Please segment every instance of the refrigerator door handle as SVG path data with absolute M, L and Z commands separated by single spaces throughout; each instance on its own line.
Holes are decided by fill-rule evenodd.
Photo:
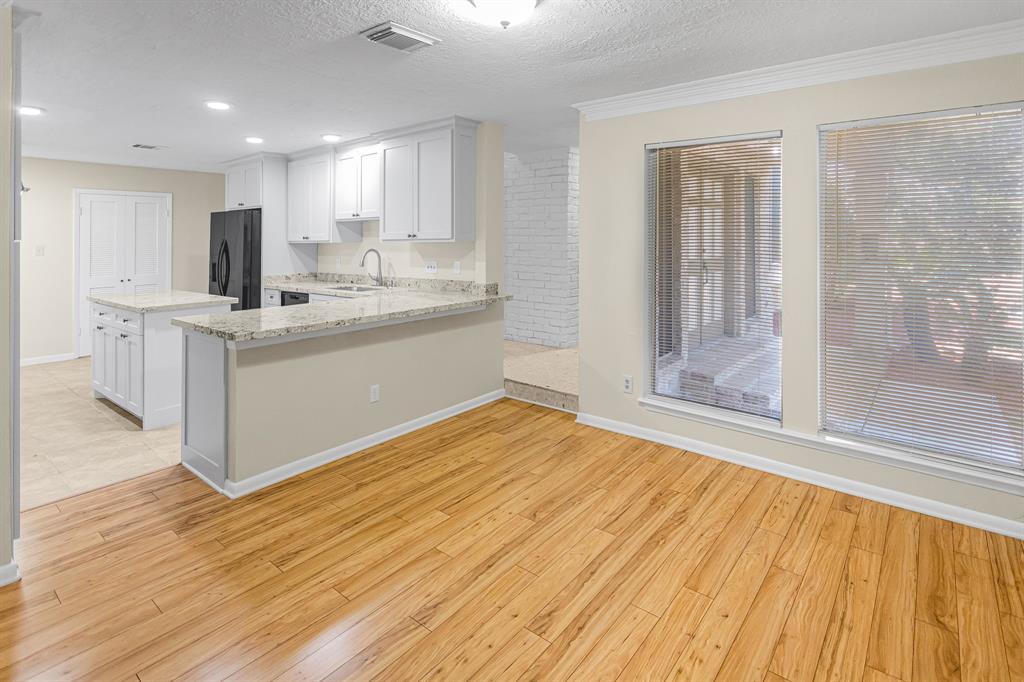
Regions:
M 225 285 L 223 271 L 224 256 L 225 256 L 227 246 L 226 241 L 222 241 L 218 254 L 216 269 L 217 274 L 215 280 L 218 285 L 218 289 L 222 297 L 225 293 Z
M 223 291 L 222 295 L 226 295 L 230 278 L 231 271 L 230 270 L 230 256 L 227 243 L 225 240 L 224 247 L 224 273 L 221 278 L 222 282 L 221 282 Z

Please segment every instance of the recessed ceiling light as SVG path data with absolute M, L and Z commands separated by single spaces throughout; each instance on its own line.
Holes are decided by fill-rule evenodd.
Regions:
M 536 6 L 538 0 L 468 0 L 477 10 L 478 16 L 486 23 L 499 25 L 506 29 L 513 24 L 519 24 L 529 17 Z
M 326 134 L 322 135 L 323 142 L 334 143 L 341 141 L 341 136 L 336 134 Z
M 44 113 L 46 111 L 41 108 L 33 106 L 20 106 L 18 110 L 21 115 L 26 116 L 38 116 Z
M 250 136 L 245 138 L 245 141 L 250 144 L 262 144 L 264 140 L 259 137 Z
M 212 101 L 206 101 L 205 104 L 207 108 L 218 111 L 225 111 L 230 109 L 231 105 L 225 102 L 210 100 Z

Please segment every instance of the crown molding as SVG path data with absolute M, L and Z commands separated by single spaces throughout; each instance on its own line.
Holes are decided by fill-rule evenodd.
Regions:
M 804 87 L 1024 52 L 1024 20 L 1016 20 L 946 34 L 747 71 L 643 91 L 582 102 L 572 105 L 591 121 Z

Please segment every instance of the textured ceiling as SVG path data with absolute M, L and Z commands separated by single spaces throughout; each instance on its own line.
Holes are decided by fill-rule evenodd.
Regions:
M 14 6 L 41 13 L 23 39 L 23 102 L 47 108 L 46 116 L 24 119 L 23 134 L 25 155 L 202 170 L 256 150 L 242 140 L 247 134 L 265 138 L 264 151 L 291 152 L 319 144 L 319 134 L 334 131 L 347 138 L 453 114 L 505 123 L 510 152 L 576 144 L 578 118 L 570 103 L 974 27 L 1024 17 L 1024 1 L 1000 0 L 542 0 L 529 21 L 506 30 L 476 23 L 466 0 L 15 0 Z M 409 55 L 370 43 L 356 33 L 387 18 L 441 38 L 441 44 Z M 230 113 L 210 112 L 201 102 L 218 98 L 236 105 Z M 131 150 L 133 142 L 168 146 L 159 153 Z

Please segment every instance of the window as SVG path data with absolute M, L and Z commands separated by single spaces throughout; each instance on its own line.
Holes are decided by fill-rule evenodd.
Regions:
M 780 204 L 781 136 L 779 132 L 748 137 L 649 146 L 647 154 L 649 277 L 651 363 L 650 387 L 652 394 L 779 420 L 781 416 L 780 369 L 781 332 L 780 285 L 781 281 Z
M 921 453 L 1015 469 L 1022 469 L 1024 374 L 1024 333 L 1022 329 L 1024 262 L 1024 138 L 1021 106 L 1004 106 L 822 127 L 820 132 L 821 328 L 821 430 Z

